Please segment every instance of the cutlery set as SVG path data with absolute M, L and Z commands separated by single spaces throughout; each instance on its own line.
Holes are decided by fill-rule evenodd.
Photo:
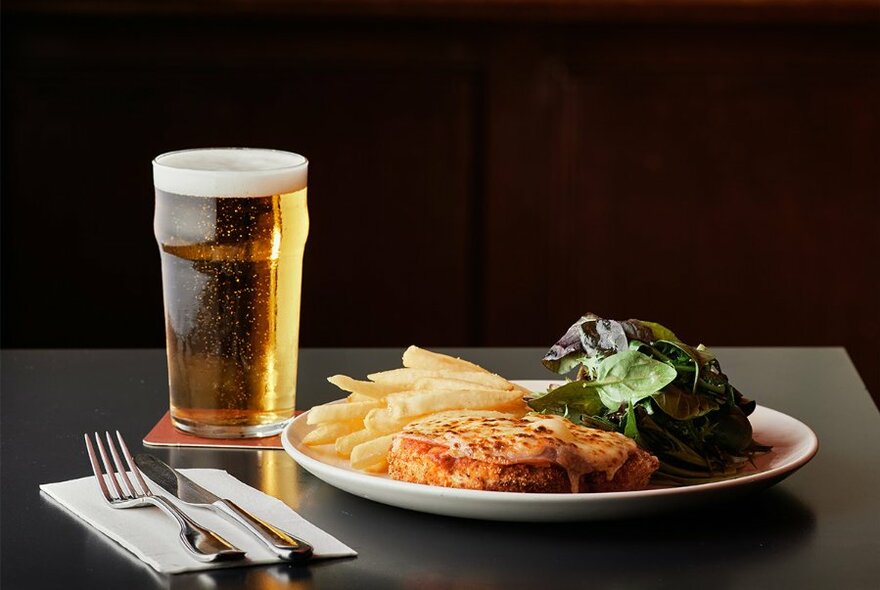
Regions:
M 94 446 L 88 434 L 84 436 L 88 455 L 102 497 L 113 508 L 122 509 L 154 506 L 159 508 L 179 525 L 179 540 L 190 556 L 202 562 L 212 562 L 242 559 L 246 554 L 215 532 L 197 523 L 164 497 L 153 494 L 141 473 L 186 504 L 207 508 L 231 521 L 250 533 L 280 558 L 296 563 L 307 561 L 312 556 L 312 547 L 307 543 L 251 514 L 230 500 L 220 498 L 153 456 L 144 454 L 133 457 L 118 430 L 116 434 L 122 458 L 109 432 L 105 432 L 106 447 L 99 434 L 95 433 Z M 123 466 L 122 457 L 128 466 Z

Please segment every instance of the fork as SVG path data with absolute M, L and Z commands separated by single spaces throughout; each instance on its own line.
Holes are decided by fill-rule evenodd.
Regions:
M 113 460 L 112 464 L 99 434 L 95 431 L 95 442 L 106 472 L 106 479 L 88 434 L 84 435 L 87 450 L 93 471 L 100 490 L 104 498 L 111 507 L 120 509 L 145 507 L 151 505 L 156 506 L 176 521 L 179 526 L 179 539 L 190 556 L 202 562 L 210 562 L 243 558 L 245 553 L 234 546 L 217 534 L 201 526 L 163 497 L 155 495 L 150 491 L 132 457 L 120 433 L 116 430 L 116 436 L 129 469 L 139 487 L 134 486 L 123 465 L 119 454 L 109 432 L 105 432 L 107 444 Z

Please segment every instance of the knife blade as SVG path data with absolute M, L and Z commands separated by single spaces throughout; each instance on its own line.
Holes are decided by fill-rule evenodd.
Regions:
M 135 457 L 135 463 L 149 478 L 168 492 L 187 504 L 206 507 L 234 522 L 255 536 L 274 553 L 284 559 L 294 562 L 304 561 L 312 557 L 313 547 L 306 542 L 258 518 L 228 499 L 221 498 L 201 486 L 154 456 L 147 454 L 140 454 Z

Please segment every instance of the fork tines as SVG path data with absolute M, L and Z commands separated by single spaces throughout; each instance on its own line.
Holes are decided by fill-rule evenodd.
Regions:
M 88 434 L 84 435 L 87 450 L 92 468 L 101 491 L 107 501 L 129 499 L 139 497 L 149 494 L 149 489 L 136 465 L 126 444 L 120 433 L 116 430 L 116 436 L 129 469 L 139 485 L 139 489 L 135 487 L 129 478 L 118 451 L 109 432 L 105 432 L 109 456 L 99 433 L 95 432 L 94 437 L 104 468 L 103 473 L 90 438 Z M 106 482 L 110 484 L 109 489 Z

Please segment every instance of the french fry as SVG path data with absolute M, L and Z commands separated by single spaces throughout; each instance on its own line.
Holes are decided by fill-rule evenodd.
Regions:
M 496 407 L 494 410 L 510 416 L 521 418 L 527 414 L 532 410 L 523 399 L 519 399 L 509 404 Z
M 365 417 L 369 411 L 380 406 L 382 404 L 377 400 L 369 402 L 339 403 L 333 403 L 316 406 L 309 410 L 307 417 L 307 424 L 312 425 L 327 422 L 332 422 L 345 421 Z
M 410 388 L 421 378 L 454 378 L 479 383 L 484 383 L 480 378 L 487 377 L 491 380 L 494 375 L 477 371 L 456 371 L 447 369 L 439 370 L 408 368 L 400 368 L 369 374 L 368 380 L 385 385 L 396 386 L 406 389 Z M 497 381 L 493 380 L 493 384 L 497 384 L 499 389 L 505 389 L 503 378 L 498 377 Z
M 414 418 L 411 423 L 415 424 L 424 420 L 429 420 L 440 416 L 444 416 L 447 412 L 457 417 L 505 418 L 509 418 L 510 414 L 502 410 L 501 408 L 490 410 L 452 410 L 434 413 Z
M 329 422 L 320 424 L 313 430 L 303 437 L 303 443 L 310 446 L 334 443 L 339 438 L 364 427 L 360 421 L 354 421 L 336 422 Z
M 377 435 L 381 435 L 398 432 L 414 419 L 414 417 L 409 417 L 396 418 L 391 414 L 391 410 L 387 408 L 371 410 L 364 419 L 364 427 L 370 432 Z
M 368 379 L 373 382 L 384 385 L 398 387 L 402 389 L 411 389 L 417 380 L 423 377 L 440 376 L 440 372 L 421 369 L 400 368 L 378 372 L 367 375 Z
M 444 371 L 440 377 L 457 379 L 486 386 L 496 390 L 505 389 L 511 389 L 516 388 L 516 385 L 494 373 L 473 371 L 455 372 L 448 372 Z
M 439 370 L 408 368 L 403 368 L 369 374 L 367 379 L 380 384 L 401 388 L 399 390 L 411 389 L 415 387 L 417 382 L 425 378 L 448 379 L 455 379 L 477 384 L 496 390 L 517 389 L 526 394 L 531 394 L 529 390 L 507 380 L 496 374 L 484 371 L 462 371 L 445 369 Z
M 356 393 L 350 393 L 347 397 L 348 402 L 371 402 L 376 401 L 376 398 L 360 393 L 354 392 Z
M 364 469 L 372 466 L 382 461 L 386 461 L 387 456 L 391 446 L 395 434 L 388 434 L 360 444 L 356 446 L 351 450 L 350 457 L 350 461 L 352 468 L 359 469 Z
M 391 417 L 400 418 L 456 409 L 491 409 L 511 404 L 522 397 L 521 392 L 516 390 L 487 391 L 483 390 L 440 390 L 438 391 L 428 391 L 419 394 L 398 397 L 394 393 L 387 397 L 388 406 L 391 411 Z
M 439 353 L 425 350 L 415 346 L 410 346 L 403 354 L 402 359 L 404 367 L 420 369 L 439 370 L 466 371 L 472 371 L 490 373 L 487 370 L 471 362 Z
M 515 390 L 519 391 L 523 396 L 533 396 L 534 392 L 518 384 L 512 383 L 511 384 Z
M 397 386 L 380 384 L 368 381 L 359 381 L 345 375 L 335 375 L 328 378 L 329 382 L 346 392 L 355 393 L 368 396 L 376 399 L 380 399 L 386 395 L 401 390 Z
M 371 473 L 384 473 L 388 471 L 388 466 L 387 457 L 372 465 L 363 468 L 362 470 Z
M 338 455 L 346 458 L 350 456 L 352 449 L 361 444 L 377 438 L 381 435 L 372 434 L 365 429 L 361 429 L 339 438 L 335 441 L 335 449 Z
M 417 380 L 414 385 L 414 390 L 463 390 L 467 389 L 472 390 L 481 390 L 486 391 L 499 390 L 498 388 L 453 378 L 424 377 Z M 503 387 L 500 389 L 506 390 L 511 388 Z

